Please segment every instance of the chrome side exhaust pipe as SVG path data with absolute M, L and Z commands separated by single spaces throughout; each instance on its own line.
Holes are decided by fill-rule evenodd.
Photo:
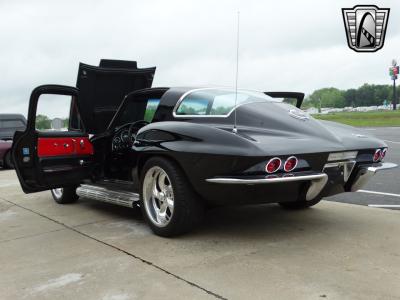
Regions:
M 112 190 L 107 188 L 94 185 L 84 184 L 77 188 L 76 192 L 79 197 L 88 198 L 99 201 L 118 205 L 128 207 L 132 207 L 135 202 L 139 201 L 139 194 L 131 192 L 119 190 Z

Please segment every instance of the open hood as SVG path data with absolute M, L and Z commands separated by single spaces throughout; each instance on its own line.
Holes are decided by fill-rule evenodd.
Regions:
M 70 118 L 70 124 L 77 124 L 82 123 L 87 133 L 94 134 L 104 132 L 117 110 L 126 95 L 137 90 L 151 87 L 156 67 L 148 68 L 137 68 L 136 61 L 106 60 L 102 59 L 100 63 L 99 67 L 80 63 L 77 81 L 77 87 L 79 90 L 78 100 L 73 103 L 71 107 Z

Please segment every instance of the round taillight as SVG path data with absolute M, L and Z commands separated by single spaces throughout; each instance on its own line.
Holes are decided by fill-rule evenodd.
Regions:
M 381 149 L 377 149 L 374 154 L 373 159 L 374 162 L 378 162 L 381 158 L 381 153 L 382 153 Z
M 298 159 L 294 156 L 292 156 L 286 159 L 288 160 L 285 161 L 284 168 L 285 172 L 289 172 L 296 168 L 298 161 Z
M 387 149 L 388 148 L 384 148 L 381 152 L 381 160 L 383 160 L 386 155 Z
M 282 163 L 280 158 L 276 157 L 271 159 L 270 159 L 267 164 L 265 169 L 267 173 L 273 173 L 277 171 L 280 168 L 281 164 Z

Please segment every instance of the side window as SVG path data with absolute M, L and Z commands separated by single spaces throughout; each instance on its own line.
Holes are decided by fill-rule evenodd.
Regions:
M 176 112 L 177 115 L 206 115 L 208 106 L 209 104 L 209 100 L 205 99 L 204 99 L 185 98 L 179 106 Z
M 69 115 L 71 104 L 72 97 L 64 95 L 44 94 L 39 97 L 38 104 L 36 114 L 36 119 L 35 126 L 36 130 L 41 131 L 68 131 L 69 119 Z
M 159 104 L 160 100 L 161 99 L 148 99 L 145 112 L 144 119 L 146 121 L 150 123 L 153 119 L 155 113 Z

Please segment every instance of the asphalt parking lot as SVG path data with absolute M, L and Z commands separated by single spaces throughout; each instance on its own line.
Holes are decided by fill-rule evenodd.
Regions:
M 0 170 L 0 299 L 198 299 L 400 299 L 400 240 L 397 233 L 400 227 L 400 211 L 347 204 L 400 204 L 400 197 L 370 192 L 400 194 L 399 169 L 377 175 L 365 189 L 369 192 L 351 193 L 331 198 L 308 210 L 295 212 L 282 210 L 276 205 L 222 208 L 209 211 L 203 224 L 196 232 L 174 239 L 161 238 L 152 234 L 137 211 L 81 198 L 77 203 L 63 206 L 55 204 L 48 192 L 27 195 L 23 194 L 13 171 Z M 400 136 L 395 129 L 376 129 L 370 131 L 392 142 L 387 161 L 400 162 Z

